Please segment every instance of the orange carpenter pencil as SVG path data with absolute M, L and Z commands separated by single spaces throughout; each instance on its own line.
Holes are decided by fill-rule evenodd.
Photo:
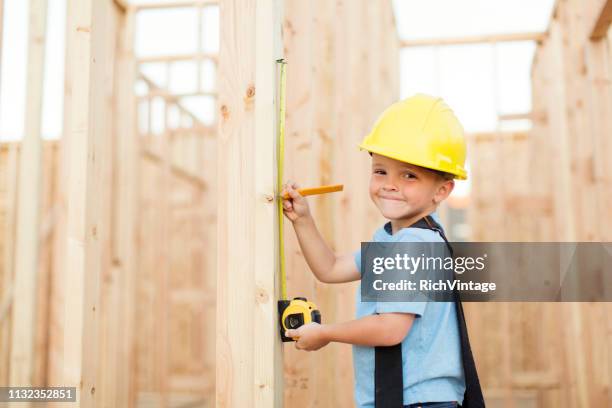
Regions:
M 303 196 L 322 194 L 336 192 L 344 190 L 342 184 L 337 185 L 332 185 L 307 188 L 298 189 L 297 191 Z M 288 193 L 285 193 L 283 196 L 284 199 L 289 199 L 290 197 Z

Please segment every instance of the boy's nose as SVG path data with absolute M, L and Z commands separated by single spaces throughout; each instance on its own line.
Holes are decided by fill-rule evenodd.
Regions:
M 383 190 L 388 191 L 397 191 L 397 187 L 393 184 L 386 184 L 383 186 Z

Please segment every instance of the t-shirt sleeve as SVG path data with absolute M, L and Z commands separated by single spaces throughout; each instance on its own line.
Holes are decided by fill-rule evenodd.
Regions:
M 408 301 L 404 302 L 376 302 L 376 313 L 409 313 L 414 314 L 418 317 L 422 316 L 426 308 L 427 302 Z M 395 242 L 426 242 L 425 233 L 428 230 L 422 230 L 404 229 L 399 232 Z
M 376 302 L 376 314 L 387 313 L 409 313 L 417 315 L 417 317 L 421 317 L 426 309 L 427 302 Z

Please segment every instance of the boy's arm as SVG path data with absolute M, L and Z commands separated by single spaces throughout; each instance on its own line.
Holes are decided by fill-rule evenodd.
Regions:
M 391 346 L 400 343 L 407 335 L 413 323 L 415 315 L 407 313 L 385 313 L 381 314 L 370 315 L 359 319 L 346 322 L 323 325 L 322 330 L 322 336 L 330 341 L 373 347 L 378 346 Z
M 307 200 L 297 192 L 298 184 L 290 182 L 286 184 L 282 194 L 288 193 L 290 198 L 283 200 L 283 212 L 292 222 L 305 259 L 316 278 L 322 282 L 331 283 L 338 283 L 359 280 L 360 274 L 351 254 L 337 256 L 328 246 L 319 232 L 310 213 Z
M 317 350 L 332 341 L 371 347 L 382 346 L 391 346 L 399 343 L 405 338 L 412 326 L 415 315 L 410 313 L 384 313 L 367 316 L 356 320 L 334 324 L 325 324 L 321 325 L 314 323 L 303 326 L 295 330 L 288 330 L 286 335 L 297 339 L 296 348 L 303 350 Z
M 306 262 L 319 281 L 327 283 L 341 283 L 359 280 L 361 277 L 356 265 L 352 254 L 340 255 L 334 254 L 322 237 L 319 232 L 312 217 L 308 216 L 298 220 L 294 224 L 295 231 Z

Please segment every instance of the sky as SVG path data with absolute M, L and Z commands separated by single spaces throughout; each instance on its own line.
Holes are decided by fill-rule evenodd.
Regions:
M 535 45 L 529 42 L 499 44 L 495 47 L 488 44 L 438 47 L 418 47 L 401 50 L 400 61 L 401 82 L 400 95 L 406 97 L 417 92 L 422 92 L 442 96 L 456 112 L 468 132 L 494 130 L 497 126 L 497 113 L 524 113 L 531 109 L 530 71 Z M 399 39 L 413 39 L 546 30 L 554 0 L 393 0 Z M 0 88 L 0 140 L 20 138 L 23 132 L 24 120 L 28 0 L 5 0 L 4 39 Z M 139 56 L 151 55 L 188 53 L 196 50 L 198 33 L 194 13 L 184 10 L 142 12 L 137 21 L 136 51 Z M 43 138 L 56 138 L 62 133 L 64 56 L 64 36 L 66 0 L 49 0 L 43 110 Z M 194 92 L 195 65 L 190 63 L 173 64 L 173 82 L 168 84 L 174 92 Z M 203 17 L 202 43 L 205 51 L 218 50 L 218 9 L 207 9 Z M 207 97 L 194 97 L 184 101 L 203 121 L 211 123 L 215 112 L 213 100 Z M 201 90 L 214 90 L 213 66 L 204 64 L 200 67 L 204 81 Z M 165 67 L 151 65 L 143 68 L 144 72 L 162 84 L 166 77 Z M 524 128 L 530 123 L 513 123 L 505 126 Z M 135 0 L 131 2 L 164 2 L 164 0 Z

